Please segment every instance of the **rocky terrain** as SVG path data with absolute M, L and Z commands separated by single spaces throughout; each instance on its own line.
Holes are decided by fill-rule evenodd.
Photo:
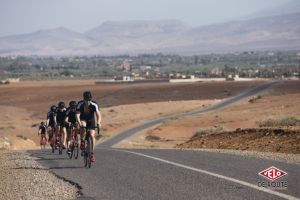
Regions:
M 15 151 L 11 151 L 0 149 L 0 194 L 0 199 L 21 200 L 19 199 L 30 200 L 50 200 L 61 199 L 63 200 L 74 199 L 80 195 L 79 189 L 77 185 L 64 180 L 54 174 L 50 171 L 39 164 L 36 160 L 37 158 L 32 156 L 27 153 Z
M 193 137 L 188 141 L 184 143 L 176 145 L 177 148 L 202 148 L 223 149 L 244 150 L 248 150 L 266 152 L 274 152 L 285 153 L 300 154 L 300 128 L 295 129 L 271 128 L 251 128 L 249 129 L 238 129 L 234 131 L 229 131 L 217 133 L 209 133 L 201 132 L 197 135 Z

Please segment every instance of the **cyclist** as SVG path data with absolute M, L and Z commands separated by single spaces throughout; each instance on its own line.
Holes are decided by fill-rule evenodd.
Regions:
M 57 109 L 55 105 L 53 105 L 50 107 L 50 111 L 47 114 L 46 127 L 48 127 L 48 142 L 52 142 L 50 143 L 51 147 L 53 145 L 52 140 L 53 135 L 56 130 L 56 126 L 57 122 L 56 117 L 56 109 Z
M 42 142 L 44 138 L 46 142 L 47 141 L 46 136 L 46 127 L 44 122 L 41 122 L 41 123 L 38 130 L 38 137 L 41 133 L 40 145 L 42 145 Z
M 56 115 L 58 129 L 58 133 L 60 133 L 62 130 L 62 137 L 63 149 L 67 148 L 66 147 L 66 126 L 65 122 L 66 112 L 65 103 L 63 102 L 59 102 L 58 105 L 58 109 L 57 107 L 56 113 L 57 117 Z
M 67 153 L 70 154 L 71 152 L 70 147 L 69 149 L 70 141 L 70 140 L 72 136 L 71 130 L 70 128 L 71 126 L 76 127 L 77 123 L 76 118 L 76 108 L 77 104 L 76 101 L 70 101 L 69 104 L 69 108 L 67 108 L 66 112 L 66 116 L 65 121 L 67 129 Z
M 95 145 L 95 123 L 97 123 L 97 127 L 100 128 L 101 126 L 101 115 L 100 113 L 98 104 L 96 102 L 92 101 L 92 95 L 90 91 L 85 91 L 83 94 L 83 100 L 78 102 L 76 110 L 76 118 L 79 125 L 79 126 L 83 126 L 88 128 L 91 130 L 90 132 L 92 140 L 93 151 L 94 151 Z M 84 129 L 81 129 L 81 135 L 84 137 L 81 137 L 81 146 L 80 144 L 81 151 L 84 147 L 84 141 L 85 133 L 86 133 Z M 96 158 L 92 151 L 91 161 L 94 162 L 96 161 Z

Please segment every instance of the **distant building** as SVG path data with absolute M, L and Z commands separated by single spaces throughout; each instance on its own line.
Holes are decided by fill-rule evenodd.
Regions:
M 140 70 L 144 71 L 147 70 L 151 70 L 152 68 L 152 66 L 148 66 L 144 65 L 142 66 L 140 66 Z
M 123 62 L 118 68 L 123 70 L 124 71 L 131 71 L 132 67 L 131 69 L 131 65 L 130 62 L 132 61 L 127 59 L 123 61 Z
M 214 68 L 210 71 L 211 76 L 212 75 L 219 75 L 223 72 L 217 67 L 216 67 Z
M 17 83 L 21 80 L 18 78 L 10 78 L 6 80 L 10 83 Z
M 118 81 L 133 81 L 133 79 L 129 76 L 118 76 L 113 78 L 115 79 L 113 80 Z

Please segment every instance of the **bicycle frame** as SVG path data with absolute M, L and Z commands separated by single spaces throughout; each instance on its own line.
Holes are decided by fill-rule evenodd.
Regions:
M 84 152 L 84 166 L 90 168 L 91 168 L 91 156 L 93 152 L 93 148 L 91 138 L 91 133 L 90 135 L 91 128 L 83 127 L 81 125 L 81 128 L 84 128 L 86 133 L 85 136 L 85 149 L 83 150 Z M 92 127 L 95 128 L 98 130 L 98 135 L 99 133 L 99 127 Z
M 57 147 L 59 151 L 59 154 L 62 154 L 62 131 L 63 131 L 61 126 L 57 126 L 56 131 L 52 134 L 54 134 L 53 137 L 53 142 L 52 153 L 54 153 L 54 151 Z
M 71 136 L 71 142 L 69 147 L 71 150 L 71 154 L 69 156 L 70 160 L 73 156 L 74 153 L 74 158 L 77 159 L 78 157 L 79 148 L 78 135 L 78 129 L 73 125 L 71 125 L 69 129 Z
M 40 143 L 41 149 L 45 149 L 46 147 L 47 139 L 46 138 L 46 134 L 41 134 L 41 142 Z

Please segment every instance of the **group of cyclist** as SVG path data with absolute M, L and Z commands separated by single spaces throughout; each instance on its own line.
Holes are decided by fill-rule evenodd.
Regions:
M 71 134 L 70 127 L 76 127 L 80 132 L 80 136 L 81 140 L 80 145 L 80 149 L 83 150 L 85 144 L 84 140 L 86 132 L 85 133 L 85 128 L 90 130 L 92 146 L 94 151 L 95 143 L 95 128 L 101 128 L 101 116 L 98 104 L 92 100 L 92 95 L 90 91 L 85 91 L 83 94 L 83 99 L 77 103 L 76 101 L 70 101 L 68 109 L 63 101 L 59 102 L 58 106 L 54 105 L 50 106 L 50 110 L 47 114 L 46 124 L 42 121 L 37 134 L 41 134 L 41 143 L 46 137 L 46 130 L 49 138 L 50 145 L 53 146 L 52 137 L 58 133 L 62 133 L 61 141 L 63 150 L 67 148 L 67 153 L 70 154 L 71 153 L 70 144 L 70 140 Z M 93 162 L 97 161 L 95 156 L 92 152 L 91 161 Z

